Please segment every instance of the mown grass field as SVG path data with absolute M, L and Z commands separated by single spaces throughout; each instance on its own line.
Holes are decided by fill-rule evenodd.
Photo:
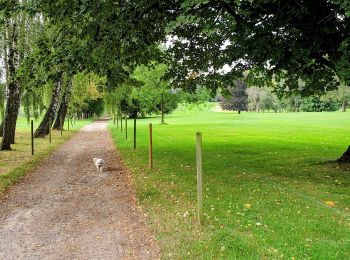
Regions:
M 21 117 L 18 120 L 16 131 L 16 144 L 12 145 L 12 151 L 0 151 L 0 196 L 4 191 L 4 190 L 19 180 L 24 174 L 32 169 L 44 158 L 54 150 L 56 149 L 68 139 L 84 125 L 90 122 L 89 120 L 76 121 L 75 125 L 68 131 L 63 131 L 63 135 L 61 137 L 60 131 L 52 130 L 52 141 L 50 144 L 48 136 L 45 138 L 37 138 L 34 142 L 34 147 L 35 155 L 31 156 L 31 149 L 30 126 L 25 118 Z M 39 120 L 34 123 L 34 132 L 40 122 Z M 66 125 L 64 129 L 68 129 Z
M 178 111 L 166 118 L 166 125 L 160 125 L 159 118 L 139 119 L 137 127 L 137 149 L 133 150 L 132 133 L 132 120 L 128 122 L 129 139 L 125 141 L 125 134 L 110 123 L 112 135 L 126 165 L 133 173 L 138 200 L 148 218 L 151 227 L 154 231 L 164 259 L 232 259 L 236 258 L 255 259 L 259 258 L 272 259 L 284 258 L 289 259 L 350 259 L 350 166 L 341 166 L 327 162 L 340 156 L 350 143 L 350 113 L 244 113 L 240 115 L 233 113 L 191 110 L 193 111 Z M 204 204 L 205 223 L 200 227 L 197 222 L 196 201 L 195 137 L 196 131 L 203 132 Z M 148 125 L 153 122 L 154 142 L 154 171 L 148 170 Z

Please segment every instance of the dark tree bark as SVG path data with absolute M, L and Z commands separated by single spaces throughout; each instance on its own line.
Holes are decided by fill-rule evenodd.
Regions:
M 35 130 L 34 138 L 43 137 L 44 137 L 49 134 L 49 130 L 56 116 L 59 104 L 60 95 L 62 87 L 62 74 L 60 74 L 54 85 L 52 96 L 52 98 L 48 109 L 45 114 L 45 115 L 36 131 Z M 51 123 L 51 125 L 48 124 Z
M 3 132 L 4 122 L 3 120 L 0 125 L 0 137 L 4 136 L 3 135 Z
M 6 28 L 7 32 L 8 46 L 8 55 L 6 58 L 5 63 L 7 63 L 8 77 L 8 94 L 6 102 L 5 114 L 3 124 L 3 136 L 2 141 L 0 146 L 0 150 L 11 150 L 11 144 L 14 143 L 15 131 L 18 113 L 18 105 L 20 101 L 15 99 L 20 98 L 20 87 L 16 79 L 16 72 L 19 65 L 18 62 L 18 51 L 17 47 L 18 41 L 18 32 L 16 22 L 15 20 L 8 22 Z
M 10 134 L 11 144 L 15 144 L 15 135 L 17 120 L 19 112 L 20 106 L 21 97 L 22 93 L 21 88 L 19 85 L 16 89 L 15 94 L 14 101 L 13 122 L 12 126 L 11 127 Z
M 350 163 L 350 145 L 348 148 L 340 158 L 336 160 L 336 162 L 341 163 Z
M 5 115 L 3 129 L 3 135 L 0 150 L 11 150 L 11 144 L 13 139 L 13 135 L 12 130 L 14 129 L 13 124 L 14 126 L 17 118 L 14 118 L 15 112 L 15 104 L 14 106 L 15 92 L 16 84 L 13 82 L 9 84 L 9 93 L 6 105 Z
M 24 50 L 23 50 L 25 38 L 25 31 L 24 29 L 26 25 L 26 16 L 23 12 L 18 18 L 18 23 L 20 23 L 17 33 L 18 41 L 19 50 L 17 50 L 15 54 L 18 57 L 15 57 L 17 65 L 16 66 L 16 70 L 18 69 L 19 65 L 24 58 Z M 14 112 L 13 116 L 15 119 L 12 125 L 11 134 L 11 144 L 15 144 L 15 135 L 17 120 L 20 108 L 21 102 L 22 93 L 22 89 L 19 82 L 16 83 L 20 85 L 16 88 L 15 94 L 14 105 Z
M 69 78 L 66 89 L 65 89 L 60 106 L 57 114 L 55 122 L 52 129 L 61 130 L 61 126 L 62 125 L 62 128 L 63 128 L 63 123 L 67 114 L 69 102 L 70 101 L 72 85 L 72 80 L 73 79 Z M 62 124 L 61 121 L 62 119 Z

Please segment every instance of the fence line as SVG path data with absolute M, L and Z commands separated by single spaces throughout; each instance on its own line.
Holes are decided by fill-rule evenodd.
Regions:
M 260 176 L 260 175 L 248 170 L 244 168 L 225 161 L 220 162 L 245 172 L 259 179 L 263 179 L 264 180 L 268 183 L 273 184 L 272 186 L 273 188 L 285 191 L 285 192 L 294 194 L 304 199 L 314 203 L 327 209 L 329 209 L 342 216 L 348 218 L 350 217 L 350 214 L 341 210 L 340 209 L 329 206 L 321 201 L 313 198 L 308 195 L 307 195 L 292 188 L 286 187 L 281 184 L 274 181 L 265 176 Z M 164 140 L 168 140 L 169 142 L 176 143 L 177 140 L 162 136 L 158 134 L 156 138 L 160 138 Z M 177 135 L 177 137 L 185 137 L 189 139 L 192 138 L 186 135 Z M 205 162 L 205 158 L 203 158 L 203 162 Z
M 228 164 L 233 167 L 240 170 L 245 172 L 259 179 L 263 179 L 268 183 L 272 184 L 275 189 L 283 190 L 285 191 L 299 196 L 314 203 L 324 207 L 325 208 L 333 210 L 336 213 L 342 215 L 346 217 L 350 217 L 350 214 L 347 213 L 339 209 L 331 207 L 324 203 L 294 189 L 288 187 L 284 187 L 284 186 L 272 180 L 267 178 L 268 177 L 261 176 L 246 169 L 238 166 L 234 165 L 231 163 L 223 162 L 226 164 Z

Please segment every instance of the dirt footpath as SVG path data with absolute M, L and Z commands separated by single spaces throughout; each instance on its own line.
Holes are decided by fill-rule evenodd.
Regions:
M 49 157 L 34 171 L 26 175 L 22 182 L 10 189 L 0 203 L 0 259 L 159 259 L 159 250 L 151 234 L 147 228 L 142 214 L 136 205 L 133 191 L 130 184 L 130 177 L 121 162 L 113 146 L 112 140 L 107 128 L 106 121 L 98 121 L 85 127 L 57 151 Z M 103 173 L 98 172 L 93 163 L 92 157 L 103 158 L 107 163 Z

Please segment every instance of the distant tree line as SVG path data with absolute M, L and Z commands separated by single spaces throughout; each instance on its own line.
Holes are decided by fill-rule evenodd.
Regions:
M 341 85 L 335 90 L 329 91 L 322 95 L 312 95 L 305 97 L 295 94 L 283 97 L 279 97 L 274 93 L 272 88 L 266 87 L 248 87 L 243 81 L 237 81 L 233 87 L 228 87 L 228 92 L 217 96 L 217 101 L 219 101 L 222 109 L 227 110 L 236 111 L 239 113 L 242 111 L 253 111 L 258 113 L 267 111 L 282 112 L 284 111 L 289 112 L 312 112 L 335 111 L 340 110 L 345 112 L 350 102 L 350 87 L 345 85 Z

